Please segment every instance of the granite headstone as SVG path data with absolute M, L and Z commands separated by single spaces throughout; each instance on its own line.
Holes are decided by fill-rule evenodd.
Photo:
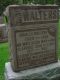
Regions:
M 58 16 L 58 6 L 56 5 L 20 5 L 22 6 L 18 5 L 12 5 L 14 6 L 10 6 L 6 9 L 8 9 L 8 27 L 9 25 L 8 29 L 10 49 L 11 57 L 11 64 L 14 71 L 18 71 L 31 68 L 39 66 L 42 66 L 48 64 L 53 63 L 57 61 L 57 57 L 56 53 L 57 47 L 57 32 Z
M 3 24 L 3 16 L 0 16 L 0 24 Z
M 0 42 L 4 42 L 8 41 L 8 30 L 6 25 L 4 24 L 0 24 Z

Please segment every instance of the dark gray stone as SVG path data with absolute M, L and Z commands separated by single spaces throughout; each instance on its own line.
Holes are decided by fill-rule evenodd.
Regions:
M 4 24 L 0 24 L 0 42 L 3 42 L 8 41 L 8 29 L 6 25 Z

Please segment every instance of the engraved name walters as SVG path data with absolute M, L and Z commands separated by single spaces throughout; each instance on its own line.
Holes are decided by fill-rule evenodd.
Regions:
M 55 9 L 51 9 L 47 10 L 49 9 L 45 10 L 41 9 L 42 10 L 20 10 L 20 13 L 17 9 L 14 14 L 15 14 L 14 17 L 15 15 L 14 21 L 17 23 L 21 22 L 19 23 L 28 22 L 41 21 L 46 21 L 57 20 L 57 15 L 58 17 L 57 10 Z

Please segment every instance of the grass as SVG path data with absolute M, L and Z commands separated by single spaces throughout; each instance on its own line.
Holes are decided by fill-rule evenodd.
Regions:
M 57 54 L 58 52 L 58 57 L 60 60 L 60 21 L 59 19 L 58 30 L 58 49 Z
M 5 62 L 8 62 L 9 60 L 9 52 L 8 43 L 0 43 L 0 80 L 4 80 L 4 70 Z M 60 22 L 59 20 L 58 33 L 58 49 L 57 54 L 58 52 L 58 57 L 60 60 Z
M 0 43 L 0 80 L 4 80 L 4 70 L 5 62 L 7 62 L 9 58 L 9 54 L 8 43 Z

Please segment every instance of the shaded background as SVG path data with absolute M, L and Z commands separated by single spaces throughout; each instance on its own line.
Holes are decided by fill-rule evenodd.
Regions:
M 56 4 L 60 5 L 60 0 L 0 0 L 0 15 L 4 14 L 3 13 L 3 12 L 8 5 L 15 4 L 25 4 L 29 3 L 40 4 L 44 4 L 42 5 L 47 4 Z

